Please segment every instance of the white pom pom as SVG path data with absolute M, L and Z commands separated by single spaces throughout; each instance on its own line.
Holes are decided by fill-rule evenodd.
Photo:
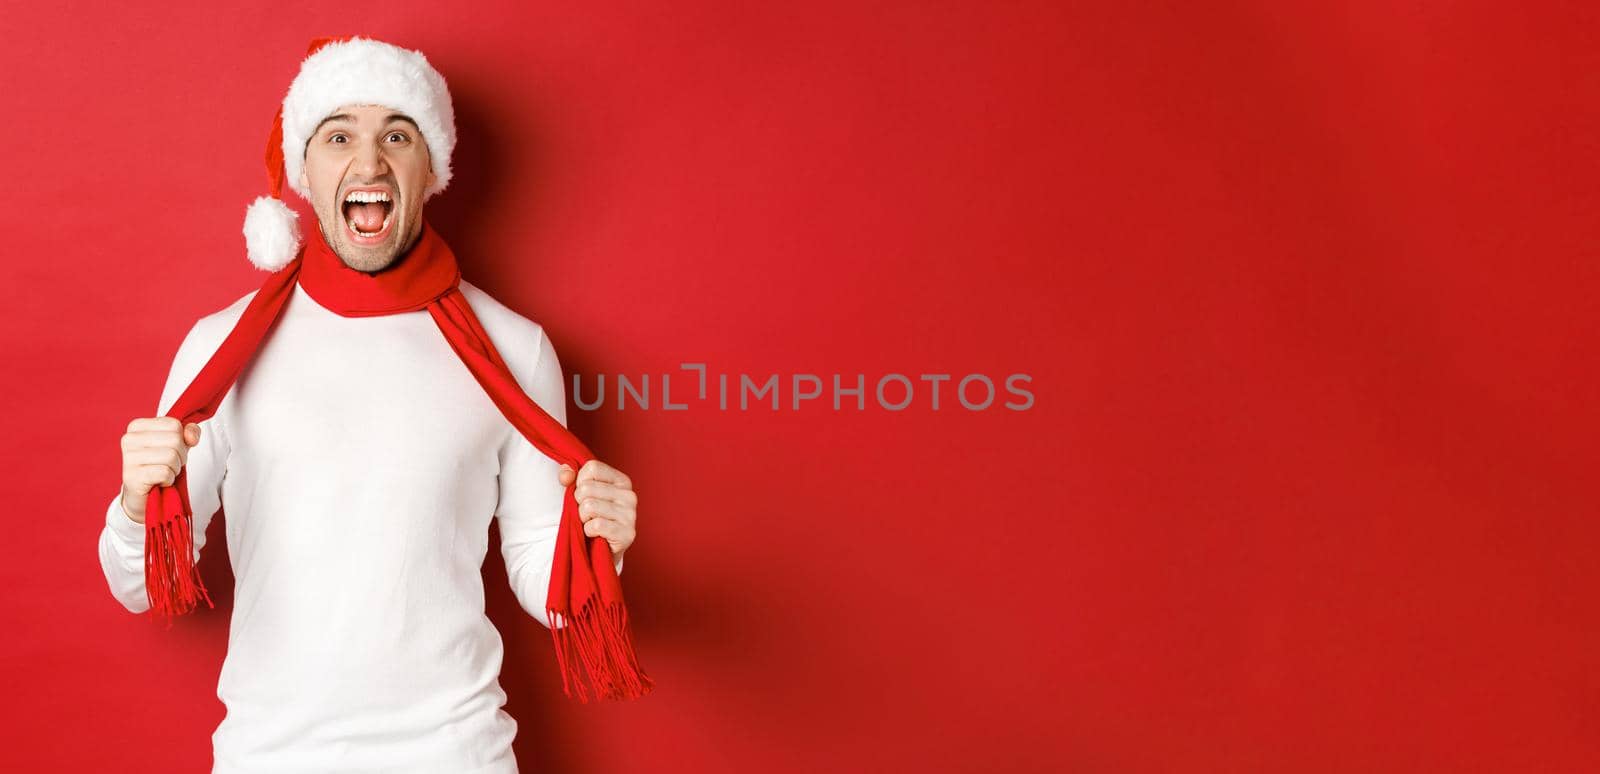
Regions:
M 301 237 L 297 222 L 299 216 L 280 199 L 272 196 L 260 196 L 247 209 L 243 232 L 246 238 L 248 258 L 253 265 L 265 271 L 274 272 L 282 268 L 294 259 L 300 249 Z

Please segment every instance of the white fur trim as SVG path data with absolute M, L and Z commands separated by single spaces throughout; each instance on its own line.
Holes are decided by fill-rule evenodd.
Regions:
M 305 59 L 283 102 L 283 150 L 287 183 L 304 199 L 310 202 L 310 191 L 299 184 L 306 146 L 320 121 L 340 106 L 350 104 L 382 105 L 413 117 L 429 149 L 435 183 L 424 191 L 424 201 L 445 188 L 452 178 L 451 159 L 456 138 L 453 108 L 446 82 L 421 53 L 368 38 L 358 37 L 325 45 Z
M 243 230 L 246 240 L 248 257 L 251 263 L 262 270 L 274 272 L 282 268 L 294 259 L 300 248 L 301 236 L 298 226 L 298 215 L 280 199 L 272 196 L 261 196 L 248 206 Z

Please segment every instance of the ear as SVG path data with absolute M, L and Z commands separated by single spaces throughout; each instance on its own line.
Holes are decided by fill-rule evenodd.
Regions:
M 425 185 L 425 189 L 430 188 L 436 183 L 437 177 L 435 173 L 432 170 L 430 165 Z

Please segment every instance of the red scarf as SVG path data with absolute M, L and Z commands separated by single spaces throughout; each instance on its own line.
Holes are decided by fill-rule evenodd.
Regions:
M 268 336 L 297 283 L 322 306 L 346 317 L 373 316 L 427 310 L 457 355 L 513 426 L 541 452 L 576 471 L 594 457 L 585 445 L 523 392 L 462 294 L 457 260 L 446 243 L 424 218 L 418 241 L 389 267 L 373 276 L 347 267 L 316 230 L 295 260 L 268 276 L 224 341 L 166 414 L 186 425 L 211 418 L 236 379 Z M 547 597 L 547 611 L 566 695 L 587 703 L 588 691 L 579 678 L 585 673 L 599 698 L 640 698 L 654 687 L 636 660 L 621 588 L 607 540 L 584 535 L 573 484 L 566 489 Z M 146 587 L 154 614 L 168 618 L 194 610 L 201 596 L 214 608 L 193 562 L 192 510 L 187 496 L 186 466 L 171 485 L 151 489 L 146 510 Z

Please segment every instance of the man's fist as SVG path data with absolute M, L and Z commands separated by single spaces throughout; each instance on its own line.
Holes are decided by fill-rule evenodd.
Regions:
M 559 480 L 563 486 L 571 485 L 576 477 L 575 497 L 579 505 L 578 514 L 583 521 L 585 536 L 603 536 L 610 545 L 613 557 L 619 557 L 636 539 L 636 514 L 637 498 L 629 478 L 619 470 L 597 460 L 591 460 L 580 468 L 575 477 L 571 467 L 565 464 L 560 465 Z
M 189 448 L 199 443 L 201 431 L 200 425 L 194 423 L 182 428 L 178 419 L 170 417 L 135 418 L 121 439 L 122 461 L 122 507 L 132 520 L 143 524 L 148 494 L 156 485 L 171 486 L 186 461 Z

